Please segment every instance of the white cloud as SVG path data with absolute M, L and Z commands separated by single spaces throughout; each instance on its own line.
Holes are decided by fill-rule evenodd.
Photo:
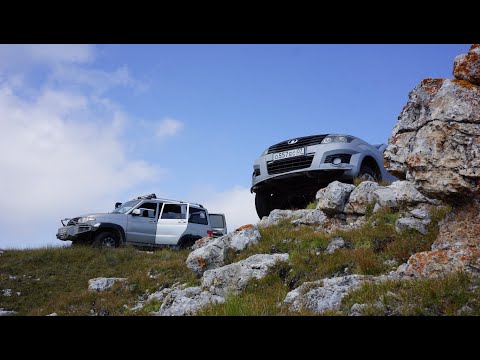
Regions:
M 117 111 L 109 111 L 103 120 L 91 120 L 89 116 L 81 121 L 71 121 L 85 112 L 95 115 L 91 101 L 80 94 L 61 92 L 50 89 L 43 90 L 37 98 L 29 101 L 22 98 L 6 85 L 0 85 L 0 195 L 2 202 L 0 209 L 0 229 L 23 229 L 24 233 L 15 232 L 31 245 L 45 244 L 45 238 L 38 233 L 38 229 L 50 224 L 51 244 L 60 243 L 53 237 L 59 224 L 58 220 L 66 216 L 79 215 L 88 211 L 109 211 L 116 200 L 123 199 L 122 194 L 149 183 L 155 183 L 162 176 L 162 170 L 142 160 L 131 159 L 123 144 L 122 133 L 125 115 Z M 0 237 L 0 247 L 13 246 L 11 238 Z
M 178 120 L 170 118 L 165 118 L 159 122 L 156 132 L 157 137 L 162 138 L 166 138 L 172 136 L 176 134 L 184 128 L 184 123 Z
M 204 199 L 202 203 L 208 210 L 211 213 L 224 213 L 226 218 L 228 231 L 232 231 L 241 226 L 247 224 L 256 224 L 259 220 L 255 208 L 255 195 L 250 193 L 250 189 L 242 186 L 234 186 L 233 188 L 219 193 L 214 193 L 210 191 L 207 197 L 205 193 L 199 198 Z

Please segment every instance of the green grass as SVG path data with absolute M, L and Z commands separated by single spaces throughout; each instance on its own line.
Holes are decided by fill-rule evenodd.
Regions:
M 151 253 L 141 252 L 132 247 L 113 249 L 97 249 L 86 247 L 72 248 L 52 248 L 32 250 L 7 250 L 0 258 L 0 289 L 12 289 L 12 296 L 6 297 L 0 293 L 0 308 L 17 311 L 21 315 L 45 315 L 55 312 L 59 315 L 88 315 L 92 313 L 108 315 L 147 315 L 152 311 L 158 311 L 161 304 L 157 301 L 148 302 L 143 310 L 135 312 L 129 310 L 141 296 L 177 282 L 189 284 L 196 287 L 200 282 L 186 266 L 185 261 L 188 255 L 188 250 L 177 251 L 164 249 Z M 438 233 L 437 224 L 450 209 L 438 208 L 433 211 L 428 235 L 413 231 L 396 234 L 395 221 L 400 217 L 398 213 L 385 209 L 370 215 L 365 225 L 358 229 L 327 234 L 308 226 L 294 226 L 287 220 L 281 221 L 278 225 L 259 229 L 263 240 L 241 252 L 228 251 L 227 263 L 236 262 L 258 253 L 289 253 L 290 257 L 288 264 L 279 264 L 264 279 L 251 281 L 244 292 L 236 296 L 230 296 L 225 303 L 204 309 L 200 315 L 297 315 L 278 305 L 289 291 L 308 281 L 314 281 L 327 277 L 360 274 L 379 275 L 394 269 L 385 264 L 385 260 L 396 260 L 398 264 L 405 262 L 413 253 L 429 250 Z M 456 306 L 438 305 L 434 313 L 451 314 L 462 304 L 473 302 L 472 297 L 466 297 L 468 281 L 457 278 L 440 284 L 436 282 L 399 284 L 368 285 L 346 302 L 344 312 L 330 312 L 324 315 L 342 315 L 354 302 L 372 304 L 393 288 L 397 288 L 402 301 L 394 306 L 412 301 L 417 307 L 399 310 L 399 314 L 422 313 L 422 309 L 434 307 L 427 301 L 434 301 L 436 291 Z M 127 277 L 129 282 L 116 284 L 113 288 L 101 293 L 88 292 L 88 280 L 96 277 Z M 341 235 L 349 246 L 327 255 L 325 250 L 332 238 Z M 376 314 L 379 310 L 371 306 L 364 309 L 367 313 Z M 306 311 L 300 315 L 312 315 Z
M 124 305 L 131 307 L 145 291 L 153 292 L 162 285 L 170 285 L 176 282 L 185 282 L 196 285 L 199 281 L 184 264 L 189 251 L 175 251 L 167 249 L 156 251 L 152 254 L 138 251 L 131 247 L 112 249 L 97 249 L 86 247 L 51 248 L 30 250 L 8 250 L 0 257 L 0 289 L 12 288 L 12 297 L 0 296 L 0 308 L 17 311 L 21 315 L 44 315 L 55 312 L 59 315 L 89 315 L 91 311 L 112 315 L 133 315 Z M 111 289 L 101 293 L 88 293 L 88 280 L 96 277 L 126 277 L 129 281 L 125 284 L 117 284 Z M 139 315 L 146 315 L 148 311 L 142 311 Z M 156 277 L 151 278 L 149 272 Z
M 306 207 L 306 209 L 315 210 L 318 204 L 318 200 L 316 200 L 314 201 L 309 203 Z
M 433 316 L 444 315 L 480 315 L 480 279 L 465 273 L 452 273 L 440 278 L 426 279 L 388 281 L 377 284 L 367 283 L 358 289 L 352 292 L 343 299 L 341 309 L 345 314 L 355 303 L 368 305 L 362 311 L 362 315 L 402 315 L 406 316 L 419 315 L 429 315 Z M 471 312 L 462 312 L 461 309 L 465 306 L 470 307 Z

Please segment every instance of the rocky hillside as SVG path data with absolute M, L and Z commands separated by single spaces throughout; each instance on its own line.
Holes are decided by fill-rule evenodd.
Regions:
M 401 179 L 387 186 L 365 180 L 356 186 L 335 181 L 317 192 L 315 204 L 301 210 L 275 210 L 256 224 L 246 225 L 218 239 L 203 238 L 197 241 L 190 251 L 161 250 L 147 253 L 127 248 L 96 252 L 92 249 L 53 249 L 35 253 L 7 251 L 0 255 L 0 313 L 4 315 L 24 314 L 93 315 L 435 315 L 463 315 L 480 314 L 478 299 L 480 294 L 480 162 L 480 45 L 473 45 L 468 54 L 456 56 L 453 73 L 456 79 L 425 79 L 410 92 L 408 102 L 402 111 L 392 132 L 385 155 L 388 169 Z M 32 291 L 23 271 L 38 272 L 43 263 L 48 269 L 41 276 L 56 278 L 37 289 L 41 296 Z M 80 254 L 89 261 L 74 261 Z M 62 264 L 55 267 L 45 257 Z M 66 282 L 63 293 L 57 282 Z

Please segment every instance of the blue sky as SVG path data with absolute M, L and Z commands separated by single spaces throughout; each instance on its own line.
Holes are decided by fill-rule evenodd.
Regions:
M 95 211 L 109 211 L 114 203 L 138 195 L 155 192 L 159 196 L 203 203 L 212 212 L 225 212 L 230 229 L 245 223 L 257 221 L 253 200 L 249 192 L 253 162 L 265 148 L 277 142 L 299 136 L 332 132 L 353 134 L 371 143 L 386 142 L 410 91 L 425 77 L 451 78 L 454 56 L 468 51 L 469 45 L 261 45 L 116 45 L 0 45 L 0 193 L 3 205 L 0 211 L 0 248 L 62 245 L 54 238 L 61 219 Z

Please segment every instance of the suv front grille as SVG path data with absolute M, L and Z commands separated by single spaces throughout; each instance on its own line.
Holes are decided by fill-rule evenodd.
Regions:
M 310 167 L 312 163 L 314 155 L 299 156 L 292 158 L 283 159 L 283 160 L 272 161 L 267 163 L 267 169 L 269 174 L 277 174 L 290 171 L 297 170 Z
M 328 155 L 325 159 L 324 163 L 332 163 L 334 158 L 339 158 L 341 159 L 341 163 L 350 163 L 350 160 L 352 155 L 350 154 L 335 154 L 333 155 Z
M 67 226 L 76 225 L 78 224 L 78 220 L 81 218 L 79 217 L 75 218 L 73 218 L 68 221 Z
M 316 135 L 312 136 L 309 136 L 296 138 L 297 142 L 293 144 L 289 144 L 288 142 L 295 139 L 287 140 L 271 146 L 269 148 L 267 154 L 279 152 L 303 147 L 307 146 L 320 144 L 321 142 L 327 135 Z

